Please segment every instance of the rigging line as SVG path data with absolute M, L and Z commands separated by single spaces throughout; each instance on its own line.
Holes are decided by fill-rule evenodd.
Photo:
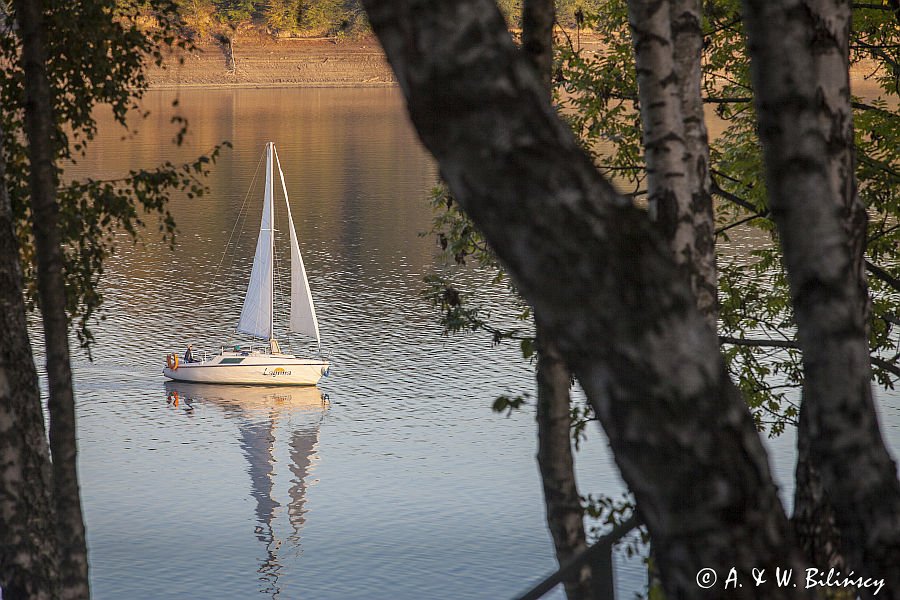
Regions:
M 200 305 L 205 307 L 215 287 L 215 284 L 222 265 L 226 257 L 233 238 L 234 234 L 242 220 L 241 216 L 249 198 L 258 174 L 262 158 L 262 155 L 255 171 L 248 190 L 242 203 L 237 217 L 233 226 L 221 258 L 215 269 L 213 278 L 207 291 L 206 295 Z M 235 247 L 233 250 L 232 259 L 229 267 L 229 271 L 233 262 L 237 244 L 240 239 L 240 234 L 235 243 Z
M 240 226 L 238 229 L 238 236 L 233 245 L 231 260 L 227 269 L 228 272 L 233 272 L 233 268 L 234 262 L 237 256 L 237 252 L 240 241 L 245 230 L 245 225 L 246 219 L 249 214 L 249 205 L 246 211 L 239 212 Z M 260 157 L 254 177 L 248 192 L 248 199 L 256 180 L 262 160 L 265 155 L 265 149 Z M 237 338 L 239 332 L 236 324 L 230 335 L 229 339 Z M 254 322 L 253 329 L 258 330 L 259 313 L 257 314 Z M 265 210 L 265 203 L 263 203 L 263 210 Z M 255 249 L 254 251 L 254 263 L 255 261 Z M 252 277 L 252 268 L 251 270 L 251 279 Z
M 244 206 L 249 198 L 258 175 L 259 169 L 265 153 L 263 153 L 258 164 L 243 204 L 239 213 L 236 223 L 238 234 L 237 238 L 232 246 L 232 250 L 231 259 L 226 270 L 228 272 L 232 272 L 235 259 L 236 259 L 238 247 L 245 228 L 244 224 L 249 213 L 249 205 L 244 212 Z M 234 332 L 237 333 L 237 327 L 235 327 Z

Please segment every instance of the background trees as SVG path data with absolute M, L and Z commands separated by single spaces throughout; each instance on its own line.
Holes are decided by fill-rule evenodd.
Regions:
M 271 31 L 279 34 L 307 36 L 370 33 L 365 13 L 359 0 L 176 0 L 177 8 L 189 33 L 205 37 L 220 24 L 239 27 L 254 25 L 264 25 Z M 580 24 L 576 15 L 595 14 L 604 6 L 606 0 L 556 0 L 555 5 L 556 23 L 567 28 L 575 28 Z M 498 0 L 498 5 L 509 26 L 516 29 L 523 28 L 522 16 L 526 3 L 522 0 Z M 131 0 L 121 0 L 127 4 Z

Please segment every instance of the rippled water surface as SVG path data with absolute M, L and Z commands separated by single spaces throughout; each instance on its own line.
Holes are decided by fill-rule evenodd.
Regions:
M 150 117 L 133 121 L 129 133 L 111 126 L 106 116 L 89 157 L 69 171 L 73 176 L 118 177 L 131 169 L 190 159 L 226 139 L 233 143 L 213 169 L 210 194 L 198 199 L 174 196 L 170 206 L 180 228 L 174 253 L 150 231 L 138 246 L 123 239 L 118 254 L 109 261 L 103 284 L 106 319 L 95 326 L 98 342 L 93 363 L 76 353 L 80 462 L 95 599 L 289 598 L 336 599 L 510 598 L 555 569 L 534 457 L 536 446 L 532 409 L 508 417 L 490 412 L 496 395 L 530 392 L 533 374 L 514 346 L 493 347 L 484 336 L 443 338 L 433 311 L 420 296 L 423 275 L 435 267 L 434 240 L 418 235 L 429 228 L 430 210 L 424 198 L 437 179 L 436 168 L 413 135 L 397 90 L 367 90 L 214 90 L 150 93 L 143 104 Z M 160 373 L 166 352 L 183 350 L 188 341 L 209 352 L 231 341 L 249 274 L 261 207 L 260 180 L 248 195 L 266 141 L 275 141 L 286 175 L 292 210 L 319 317 L 323 352 L 332 362 L 332 373 L 315 389 L 167 385 Z M 593 429 L 577 458 L 582 492 L 619 496 L 622 488 L 601 434 Z M 774 470 L 789 505 L 792 491 L 793 435 L 770 442 Z M 619 558 L 615 567 L 620 598 L 631 598 L 646 581 L 640 561 Z M 886 436 L 896 451 L 900 418 L 894 396 L 879 394 Z M 475 272 L 469 283 L 480 287 L 495 313 L 503 314 L 503 294 Z M 169 144 L 177 128 L 170 122 L 175 110 L 189 119 L 190 132 L 182 149 Z M 737 249 L 765 242 L 735 232 L 731 244 Z M 229 238 L 235 251 L 222 257 Z
M 434 241 L 418 235 L 429 227 L 430 211 L 424 199 L 436 179 L 436 170 L 409 128 L 398 91 L 379 90 L 266 90 L 154 92 L 143 103 L 151 115 L 125 132 L 104 120 L 90 156 L 69 172 L 75 176 L 118 177 L 129 169 L 188 159 L 227 139 L 233 143 L 213 169 L 210 194 L 199 199 L 173 197 L 171 207 L 180 231 L 174 253 L 150 231 L 137 247 L 124 240 L 104 275 L 105 320 L 96 325 L 95 361 L 76 356 L 81 475 L 96 599 L 283 597 L 317 599 L 510 598 L 555 568 L 534 458 L 536 446 L 532 410 L 507 417 L 490 412 L 496 395 L 531 391 L 533 373 L 513 346 L 492 347 L 486 337 L 442 337 L 432 309 L 419 297 L 423 275 L 434 267 Z M 248 194 L 265 141 L 275 141 L 284 168 L 293 213 L 319 317 L 323 352 L 334 365 L 318 389 L 331 400 L 324 405 L 316 389 L 165 385 L 161 372 L 166 352 L 183 350 L 188 341 L 208 351 L 231 339 L 248 277 L 261 207 L 261 187 Z M 599 433 L 592 434 L 578 460 L 583 491 L 619 495 L 622 488 Z M 627 598 L 644 582 L 640 562 L 622 560 L 616 565 L 620 589 Z M 191 124 L 184 148 L 173 148 L 172 99 Z M 231 238 L 237 251 L 223 260 L 223 251 L 237 221 L 244 226 Z M 486 291 L 498 311 L 503 291 Z

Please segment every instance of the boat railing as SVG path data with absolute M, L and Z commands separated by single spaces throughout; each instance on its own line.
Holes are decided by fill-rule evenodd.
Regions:
M 612 554 L 614 545 L 639 525 L 637 516 L 633 515 L 615 527 L 611 532 L 597 540 L 594 544 L 584 550 L 527 592 L 517 597 L 516 600 L 537 600 L 543 597 L 557 586 L 575 578 L 581 569 L 587 566 L 591 569 L 591 600 L 615 600 L 615 595 Z
M 252 343 L 247 346 L 241 345 L 233 345 L 229 347 L 223 346 L 225 345 L 220 346 L 220 350 L 219 355 L 223 355 L 227 352 L 242 353 L 252 353 L 254 350 Z

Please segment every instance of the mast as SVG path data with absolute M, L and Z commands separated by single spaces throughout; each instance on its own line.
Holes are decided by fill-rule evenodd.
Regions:
M 271 271 L 271 284 L 270 289 L 271 293 L 270 304 L 273 308 L 270 312 L 270 337 L 269 342 L 270 348 L 270 352 L 274 353 L 276 349 L 280 351 L 274 337 L 274 304 L 275 282 L 274 255 L 274 235 L 275 231 L 274 210 L 274 163 L 273 157 L 274 151 L 274 142 L 267 142 L 267 174 L 266 183 L 269 188 L 266 192 L 272 200 L 269 206 L 270 212 L 270 220 L 272 231 L 270 238 L 270 254 L 273 267 Z

